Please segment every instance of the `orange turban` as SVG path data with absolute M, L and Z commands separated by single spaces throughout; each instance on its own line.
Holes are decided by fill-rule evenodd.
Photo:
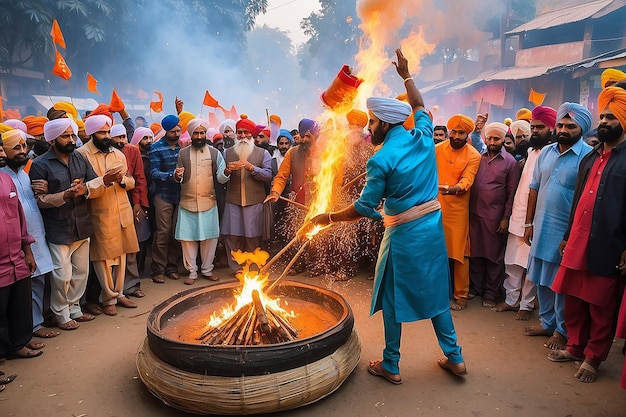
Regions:
M 516 120 L 525 120 L 530 122 L 532 119 L 532 113 L 529 109 L 525 108 L 521 108 L 517 111 L 516 116 Z
M 48 120 L 45 116 L 34 116 L 30 115 L 23 118 L 23 122 L 27 125 L 27 132 L 29 135 L 36 136 L 43 135 L 44 132 L 43 127 Z
M 54 109 L 64 111 L 68 117 L 73 118 L 71 119 L 76 120 L 78 117 L 78 112 L 76 108 L 72 103 L 62 101 L 54 104 L 53 107 Z
M 113 115 L 108 104 L 99 104 L 89 115 L 88 117 L 98 115 L 104 115 L 108 117 L 113 121 L 114 119 Z
M 606 88 L 608 83 L 611 85 L 622 81 L 626 81 L 626 73 L 619 70 L 613 68 L 609 68 L 604 71 L 601 75 L 601 87 Z
M 162 131 L 162 127 L 160 123 L 155 122 L 150 125 L 150 128 L 154 135 L 156 135 L 161 129 Z
M 458 114 L 453 116 L 449 119 L 447 123 L 447 127 L 449 131 L 454 130 L 462 130 L 469 134 L 475 129 L 475 125 L 473 120 L 469 117 L 462 114 Z
M 269 116 L 269 121 L 272 122 L 273 122 L 280 127 L 282 125 L 282 121 L 280 117 L 277 115 L 273 114 Z
M 352 109 L 351 111 L 347 113 L 346 117 L 349 124 L 358 126 L 364 128 L 367 126 L 369 119 L 368 115 L 364 112 L 360 110 L 356 109 Z
M 178 114 L 179 121 L 179 125 L 184 133 L 185 131 L 186 133 L 188 123 L 192 120 L 196 118 L 194 114 L 191 113 L 186 111 L 182 111 L 182 112 Z
M 598 108 L 601 113 L 608 107 L 618 120 L 622 128 L 626 129 L 626 90 L 618 87 L 613 87 L 609 86 L 601 91 L 598 98 Z

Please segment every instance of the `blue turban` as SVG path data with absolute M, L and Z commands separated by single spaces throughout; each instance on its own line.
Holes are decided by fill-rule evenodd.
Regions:
M 567 115 L 572 119 L 580 126 L 582 131 L 582 135 L 584 135 L 591 129 L 592 123 L 592 116 L 588 109 L 580 104 L 576 103 L 565 102 L 558 108 L 557 112 L 556 123 L 558 124 L 561 119 Z
M 300 122 L 298 126 L 298 130 L 300 133 L 300 135 L 304 136 L 309 130 L 312 134 L 316 134 L 320 132 L 320 127 L 318 123 L 314 120 L 304 118 Z
M 167 115 L 162 119 L 161 124 L 161 125 L 166 132 L 172 129 L 178 125 L 179 125 L 180 119 L 175 115 Z
M 292 144 L 294 143 L 294 139 L 289 130 L 285 129 L 280 129 L 279 131 L 278 138 L 282 137 L 286 137 Z
M 391 124 L 401 124 L 411 115 L 412 109 L 408 103 L 393 98 L 377 97 L 369 97 L 366 102 L 367 109 L 382 121 Z

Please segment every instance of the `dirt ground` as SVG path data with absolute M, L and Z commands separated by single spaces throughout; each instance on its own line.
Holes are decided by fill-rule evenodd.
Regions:
M 369 360 L 380 358 L 383 345 L 383 328 L 380 314 L 368 317 L 372 283 L 364 273 L 346 282 L 334 282 L 325 277 L 310 278 L 303 274 L 294 278 L 331 289 L 346 297 L 354 312 L 356 326 L 362 342 L 361 358 L 354 372 L 336 392 L 315 404 L 282 413 L 282 415 L 315 416 L 565 416 L 626 416 L 626 392 L 618 386 L 624 360 L 621 351 L 624 341 L 616 340 L 607 361 L 601 366 L 598 383 L 582 384 L 572 377 L 577 367 L 572 363 L 552 363 L 546 359 L 545 338 L 522 336 L 522 328 L 529 323 L 514 321 L 512 312 L 495 313 L 481 307 L 479 299 L 472 301 L 466 311 L 452 313 L 470 375 L 461 380 L 439 369 L 436 362 L 442 355 L 429 321 L 404 325 L 401 368 L 403 385 L 395 386 L 380 378 L 369 375 L 366 369 Z M 139 309 L 119 308 L 117 317 L 102 316 L 56 338 L 45 340 L 44 354 L 40 358 L 12 360 L 0 365 L 0 370 L 19 377 L 0 394 L 0 416 L 103 417 L 107 416 L 174 417 L 189 415 L 165 405 L 147 390 L 139 378 L 135 363 L 136 350 L 146 335 L 145 323 L 149 311 L 160 302 L 177 292 L 188 289 L 180 280 L 157 285 L 145 278 L 141 285 L 148 296 L 138 300 Z M 233 279 L 226 270 L 218 270 L 222 283 Z M 197 282 L 195 286 L 210 285 L 207 280 Z M 536 312 L 530 323 L 537 324 Z

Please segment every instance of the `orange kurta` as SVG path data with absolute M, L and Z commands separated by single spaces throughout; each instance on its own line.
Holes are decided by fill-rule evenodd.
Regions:
M 453 149 L 448 141 L 443 141 L 435 146 L 439 185 L 458 186 L 466 193 L 458 195 L 444 195 L 440 193 L 438 196 L 441 206 L 445 239 L 449 257 L 459 262 L 464 263 L 464 257 L 469 257 L 469 205 L 470 195 L 469 190 L 473 183 L 480 164 L 480 154 L 473 146 L 469 144 L 458 150 Z

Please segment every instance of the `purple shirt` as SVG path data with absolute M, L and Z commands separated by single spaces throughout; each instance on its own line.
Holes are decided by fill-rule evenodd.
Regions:
M 17 190 L 10 176 L 3 172 L 0 172 L 0 210 L 3 220 L 0 224 L 0 287 L 6 287 L 14 283 L 19 280 L 29 277 L 31 273 L 25 261 L 22 246 L 28 244 L 33 243 L 34 239 L 28 235 L 27 230 L 25 216 L 17 194 Z

